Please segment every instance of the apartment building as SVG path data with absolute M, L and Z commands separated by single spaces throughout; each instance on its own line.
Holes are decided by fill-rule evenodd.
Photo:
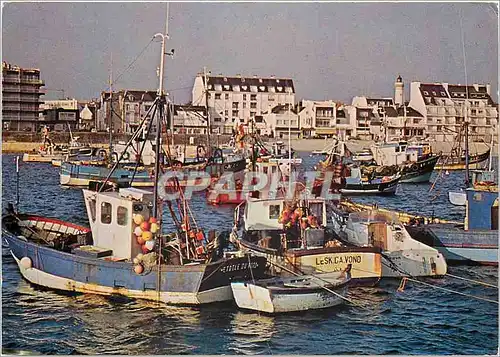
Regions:
M 246 77 L 238 75 L 233 77 L 224 76 L 221 74 L 217 76 L 198 74 L 195 79 L 192 91 L 192 105 L 197 106 L 205 106 L 208 98 L 208 106 L 210 109 L 211 118 L 220 118 L 221 123 L 223 123 L 223 132 L 228 134 L 231 133 L 234 127 L 239 124 L 247 124 L 255 119 L 255 117 L 271 113 L 272 109 L 278 106 L 287 104 L 294 105 L 295 101 L 295 91 L 292 79 L 268 77 L 268 78 L 254 76 L 252 77 Z
M 491 88 L 489 84 L 455 85 L 444 83 L 429 83 L 411 82 L 410 93 L 410 106 L 422 113 L 425 118 L 429 140 L 453 142 L 466 119 L 469 123 L 469 134 L 473 140 L 482 140 L 489 142 L 492 136 L 496 139 L 498 127 L 498 105 L 491 99 Z
M 2 62 L 2 116 L 3 130 L 33 131 L 37 130 L 37 125 L 39 117 L 40 96 L 44 94 L 40 89 L 45 83 L 40 79 L 40 70 L 32 68 L 21 68 L 16 65 L 12 65 L 6 62 Z
M 426 124 L 423 115 L 412 108 L 408 106 L 408 102 L 401 106 L 387 106 L 378 108 L 378 119 L 371 122 L 370 131 L 374 140 L 398 140 L 404 138 L 413 138 L 421 140 L 425 139 L 426 135 Z

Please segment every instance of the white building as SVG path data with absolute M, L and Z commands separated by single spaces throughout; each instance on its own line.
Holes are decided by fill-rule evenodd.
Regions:
M 299 110 L 300 128 L 304 137 L 330 137 L 334 135 L 343 137 L 348 136 L 353 136 L 356 126 L 349 113 L 346 106 L 331 100 L 323 101 L 302 100 L 299 104 Z
M 207 97 L 208 97 L 208 107 L 221 118 L 224 125 L 224 133 L 231 133 L 233 128 L 241 123 L 247 124 L 252 119 L 258 116 L 271 113 L 272 108 L 281 105 L 289 104 L 294 105 L 295 99 L 295 91 L 292 79 L 277 78 L 248 77 L 237 76 L 233 77 L 207 75 L 207 82 L 205 87 L 205 78 L 203 74 L 198 74 L 195 79 L 192 91 L 192 104 L 196 106 L 205 106 Z
M 48 100 L 44 100 L 42 104 L 41 102 L 40 109 L 41 111 L 49 109 L 60 109 L 58 108 L 69 110 L 74 110 L 78 109 L 78 102 L 77 100 L 73 98 L 74 99 L 70 99 Z
M 431 140 L 453 142 L 466 118 L 469 122 L 469 134 L 473 140 L 490 142 L 492 134 L 496 138 L 498 120 L 498 107 L 491 98 L 491 89 L 489 84 L 484 85 L 474 84 L 469 86 L 459 85 L 453 85 L 446 83 L 432 83 L 426 84 L 412 81 L 410 89 L 410 106 L 423 114 L 427 127 L 427 133 Z M 467 114 L 464 110 L 467 106 Z
M 292 138 L 299 138 L 301 133 L 299 122 L 299 116 L 295 108 L 290 104 L 286 104 L 284 105 L 279 105 L 271 109 L 270 113 L 265 114 L 262 116 L 263 120 L 266 124 L 266 127 L 270 128 L 273 137 L 280 138 L 288 138 L 289 132 Z

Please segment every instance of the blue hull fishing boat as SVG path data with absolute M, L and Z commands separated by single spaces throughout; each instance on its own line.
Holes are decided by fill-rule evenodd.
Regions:
M 233 299 L 230 284 L 234 280 L 260 279 L 265 277 L 266 259 L 243 254 L 235 250 L 228 250 L 228 239 L 212 234 L 207 238 L 204 232 L 190 215 L 191 210 L 185 198 L 166 200 L 159 188 L 162 158 L 161 141 L 162 125 L 165 121 L 163 110 L 167 101 L 163 88 L 163 71 L 164 55 L 162 58 L 158 95 L 153 105 L 158 116 L 147 124 L 145 116 L 127 146 L 144 130 L 148 136 L 156 122 L 155 160 L 154 177 L 150 180 L 154 185 L 153 192 L 131 187 L 123 187 L 116 191 L 111 191 L 115 185 L 107 185 L 107 179 L 120 174 L 119 166 L 122 154 L 107 175 L 103 183 L 96 183 L 92 189 L 84 189 L 83 193 L 90 229 L 56 219 L 17 213 L 12 206 L 2 220 L 3 237 L 17 263 L 22 276 L 33 284 L 64 291 L 110 295 L 115 294 L 173 304 L 197 305 Z M 167 205 L 175 228 L 168 234 L 162 233 L 163 204 Z M 156 34 L 163 38 L 162 49 L 165 48 L 166 35 Z M 180 192 L 179 182 L 173 188 Z
M 447 224 L 407 225 L 407 229 L 414 239 L 418 240 L 423 243 L 436 248 L 443 254 L 448 262 L 462 264 L 475 264 L 498 265 L 498 189 L 482 189 L 470 188 L 466 190 L 466 215 L 464 225 Z

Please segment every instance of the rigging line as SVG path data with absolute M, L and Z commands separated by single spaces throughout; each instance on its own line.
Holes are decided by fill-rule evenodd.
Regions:
M 133 65 L 142 55 L 154 40 L 154 36 L 148 43 L 134 59 L 115 79 L 112 83 L 113 84 L 114 84 L 130 69 Z M 111 87 L 111 85 L 107 87 L 108 88 L 104 91 L 109 91 Z
M 473 295 L 463 293 L 459 292 L 449 289 L 441 287 L 426 283 L 422 281 L 410 278 L 405 278 L 410 281 L 416 282 L 421 284 L 429 286 L 433 288 L 449 292 L 468 297 L 474 298 L 480 300 L 497 304 L 499 304 L 499 302 L 498 301 L 480 297 Z
M 479 281 L 465 278 L 463 277 L 458 276 L 447 273 L 446 275 L 454 278 L 467 281 L 476 283 L 480 285 L 487 286 L 487 287 L 498 288 L 498 286 L 494 285 Z

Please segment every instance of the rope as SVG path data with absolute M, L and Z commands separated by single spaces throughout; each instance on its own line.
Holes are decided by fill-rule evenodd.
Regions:
M 148 43 L 134 59 L 126 68 L 126 69 L 121 72 L 115 79 L 113 82 L 114 85 L 133 65 L 142 55 L 145 51 L 150 45 L 153 42 L 154 38 L 152 38 Z M 109 90 L 109 86 L 108 89 L 105 91 Z
M 446 275 L 454 278 L 463 280 L 476 283 L 480 285 L 481 285 L 494 288 L 498 288 L 499 287 L 491 284 L 490 284 L 475 280 L 465 278 L 458 276 L 457 276 L 447 273 Z
M 441 287 L 440 287 L 430 284 L 414 279 L 410 278 L 406 278 L 407 280 L 415 282 L 441 290 L 461 295 L 468 297 L 474 298 L 480 300 L 497 304 L 499 304 L 499 302 L 498 301 L 484 298 L 473 295 L 463 293 L 459 292 L 449 289 Z
M 289 264 L 291 265 L 301 273 L 302 274 L 299 274 L 285 267 L 273 262 L 269 261 L 270 264 L 275 266 L 292 274 L 296 276 L 304 276 L 305 274 L 292 263 L 289 261 L 288 257 L 285 257 Z M 367 310 L 366 308 L 343 296 L 335 292 L 328 288 L 317 283 L 313 281 L 313 283 L 314 283 L 325 290 L 350 303 L 355 306 L 357 306 Z M 310 274 L 309 275 L 317 279 L 326 283 L 331 283 L 326 280 L 320 278 L 314 275 Z

